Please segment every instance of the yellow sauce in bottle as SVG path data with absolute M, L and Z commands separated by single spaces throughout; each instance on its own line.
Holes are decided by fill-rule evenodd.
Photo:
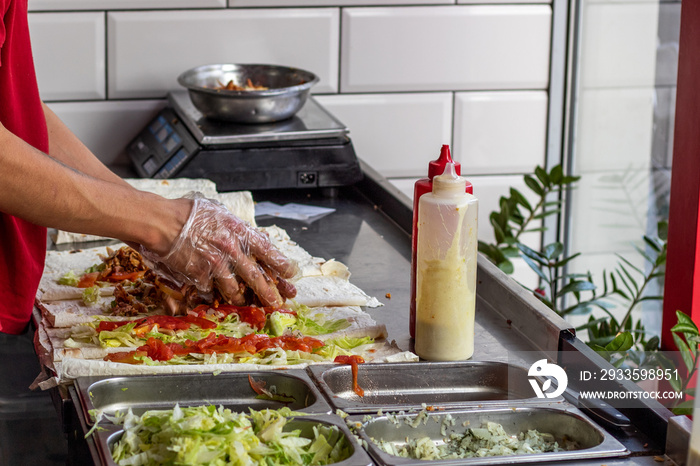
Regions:
M 465 192 L 464 179 L 455 175 L 453 165 L 448 164 L 445 174 L 433 178 L 433 192 L 422 196 L 420 201 L 418 227 L 417 259 L 416 324 L 415 351 L 422 359 L 440 361 L 469 359 L 474 353 L 474 333 L 477 255 L 477 216 L 478 202 L 475 197 Z

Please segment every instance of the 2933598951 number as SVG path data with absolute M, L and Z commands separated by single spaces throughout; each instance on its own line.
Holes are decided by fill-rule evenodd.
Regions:
M 601 370 L 599 380 L 618 381 L 627 380 L 631 381 L 650 380 L 679 380 L 678 369 L 663 369 L 659 368 L 653 369 L 642 369 L 636 368 L 632 369 L 629 368 L 625 369 L 607 369 Z

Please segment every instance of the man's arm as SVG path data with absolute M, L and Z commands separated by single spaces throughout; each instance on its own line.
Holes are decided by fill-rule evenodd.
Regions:
M 70 141 L 59 144 L 57 138 L 50 146 L 56 153 L 56 160 L 37 150 L 0 125 L 0 211 L 23 218 L 34 223 L 63 230 L 116 238 L 133 243 L 138 243 L 155 252 L 163 254 L 167 253 L 189 215 L 193 201 L 182 199 L 170 200 L 134 189 L 106 168 L 94 156 L 88 157 L 72 155 L 64 151 Z M 77 164 L 80 170 L 70 167 L 71 163 Z
M 99 179 L 124 185 L 128 184 L 105 166 L 75 135 L 45 103 L 43 107 L 47 126 L 49 139 L 49 149 L 48 154 L 52 157 L 69 166 L 75 168 L 81 172 Z
M 163 264 L 171 275 L 178 273 L 181 279 L 207 291 L 215 280 L 230 294 L 238 290 L 237 277 L 246 282 L 266 306 L 281 306 L 287 296 L 282 297 L 276 288 L 274 276 L 258 264 L 263 264 L 282 278 L 292 278 L 296 272 L 296 265 L 277 251 L 266 236 L 232 215 L 224 207 L 205 199 L 181 199 L 169 200 L 157 195 L 136 190 L 106 168 L 60 121 L 50 110 L 46 110 L 50 137 L 49 149 L 51 156 L 37 150 L 0 125 L 0 210 L 40 225 L 75 232 L 117 238 L 130 244 L 144 246 L 154 262 Z

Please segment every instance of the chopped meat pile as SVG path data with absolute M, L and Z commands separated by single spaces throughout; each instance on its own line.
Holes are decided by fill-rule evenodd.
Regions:
M 232 304 L 238 306 L 263 306 L 251 288 L 240 281 L 238 294 L 226 298 L 215 286 L 211 293 L 202 293 L 193 285 L 185 285 L 179 286 L 157 275 L 144 264 L 141 255 L 131 248 L 124 247 L 115 252 L 109 251 L 109 256 L 104 259 L 105 270 L 99 273 L 107 276 L 120 276 L 129 281 L 131 286 L 125 287 L 122 283 L 118 283 L 115 288 L 112 314 L 122 316 L 134 316 L 152 311 L 158 307 L 163 307 L 169 315 L 186 315 L 188 311 L 201 304 Z M 275 274 L 269 273 L 282 298 L 287 299 L 293 298 L 296 294 L 295 286 Z M 101 281 L 121 282 L 107 278 Z

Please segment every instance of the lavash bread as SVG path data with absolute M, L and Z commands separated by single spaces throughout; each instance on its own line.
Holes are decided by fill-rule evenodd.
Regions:
M 160 365 L 154 366 L 123 364 L 106 361 L 66 357 L 60 362 L 55 363 L 58 379 L 63 382 L 69 382 L 79 377 L 88 376 L 154 375 L 169 374 L 236 372 L 247 372 L 289 369 L 303 369 L 310 364 L 280 365 L 272 366 L 246 363 L 230 364 L 167 365 Z M 419 360 L 416 355 L 407 351 L 403 351 L 393 342 L 382 341 L 365 347 L 362 356 L 366 362 L 374 363 L 393 362 L 411 362 Z M 52 382 L 48 381 L 38 384 L 43 388 L 51 386 Z
M 207 179 L 196 179 L 180 178 L 165 180 L 161 180 L 146 178 L 128 179 L 124 180 L 138 190 L 154 193 L 169 199 L 180 198 L 191 192 L 200 192 L 207 198 L 219 201 L 233 214 L 252 225 L 256 227 L 255 218 L 255 208 L 252 194 L 248 191 L 218 193 L 214 182 Z M 49 234 L 54 244 L 79 243 L 107 240 L 111 239 L 98 236 L 55 230 Z
M 96 264 L 102 263 L 102 256 L 108 256 L 107 247 L 100 247 L 69 251 L 48 251 L 46 255 L 44 271 L 37 291 L 36 298 L 41 301 L 46 302 L 64 300 L 81 299 L 83 289 L 72 286 L 58 284 L 58 280 L 71 270 L 79 277 L 88 268 Z M 112 285 L 100 289 L 100 296 L 112 296 L 114 288 Z M 109 247 L 113 250 L 117 250 L 126 245 L 122 243 L 116 243 Z
M 102 295 L 95 304 L 87 305 L 80 300 L 83 289 L 58 284 L 57 280 L 71 269 L 78 276 L 86 269 L 102 261 L 100 255 L 108 255 L 105 246 L 97 248 L 88 248 L 73 252 L 50 251 L 47 255 L 45 272 L 37 296 L 37 304 L 44 316 L 37 332 L 38 346 L 44 355 L 44 365 L 54 371 L 57 376 L 47 380 L 37 380 L 35 384 L 44 389 L 62 383 L 69 383 L 75 378 L 81 376 L 194 373 L 216 373 L 222 371 L 276 370 L 287 368 L 301 369 L 309 364 L 294 365 L 224 364 L 161 365 L 150 366 L 116 363 L 102 360 L 106 355 L 117 352 L 132 351 L 133 347 L 103 348 L 96 344 L 71 342 L 67 347 L 66 340 L 71 336 L 71 327 L 94 321 L 96 317 L 112 320 L 127 320 L 144 317 L 105 317 L 112 299 L 113 287 L 99 289 Z M 418 359 L 413 353 L 403 351 L 393 342 L 388 342 L 386 326 L 377 323 L 361 306 L 374 307 L 383 305 L 350 282 L 350 272 L 345 265 L 337 261 L 314 257 L 292 240 L 282 228 L 272 226 L 261 228 L 281 252 L 299 264 L 300 273 L 290 281 L 298 288 L 294 303 L 307 305 L 313 313 L 320 313 L 328 320 L 346 319 L 349 324 L 345 329 L 330 334 L 313 337 L 324 341 L 345 337 L 372 337 L 376 342 L 357 349 L 366 362 L 413 361 Z M 254 225 L 254 206 L 251 193 L 211 193 L 213 184 L 207 180 L 145 180 L 134 180 L 137 188 L 159 193 L 169 197 L 179 197 L 191 191 L 202 191 L 207 197 L 216 198 L 235 214 Z M 116 242 L 111 247 L 115 251 L 125 244 Z

